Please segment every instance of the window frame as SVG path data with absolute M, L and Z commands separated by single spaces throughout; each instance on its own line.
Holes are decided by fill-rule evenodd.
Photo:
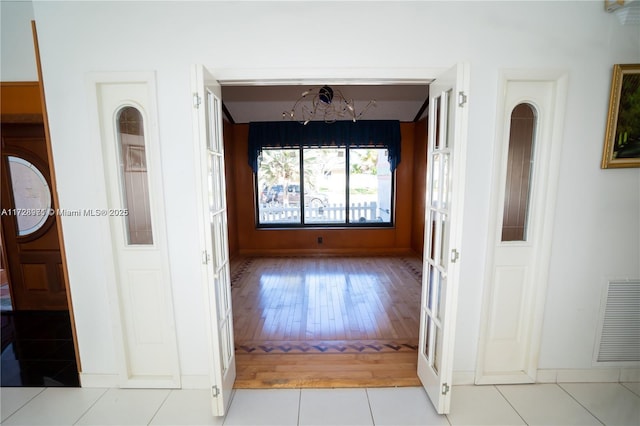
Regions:
M 285 148 L 277 147 L 265 147 L 264 150 L 287 149 L 299 151 L 299 170 L 300 182 L 299 182 L 301 197 L 303 198 L 305 193 L 304 180 L 304 150 L 312 149 L 340 148 L 345 149 L 345 222 L 337 223 L 325 223 L 319 222 L 305 223 L 305 209 L 304 202 L 300 202 L 300 223 L 260 223 L 260 201 L 261 191 L 259 187 L 258 175 L 257 171 L 253 173 L 254 201 L 254 216 L 256 229 L 312 229 L 316 228 L 329 229 L 342 229 L 346 228 L 357 229 L 367 228 L 380 229 L 386 229 L 395 228 L 396 169 L 390 171 L 391 179 L 390 209 L 389 214 L 390 218 L 388 222 L 351 222 L 349 211 L 349 199 L 350 193 L 349 189 L 350 175 L 350 150 L 365 149 L 369 149 L 364 146 L 348 146 L 343 144 L 330 146 L 307 146 L 302 144 L 294 147 L 289 146 Z M 369 147 L 372 149 L 381 149 L 377 147 Z

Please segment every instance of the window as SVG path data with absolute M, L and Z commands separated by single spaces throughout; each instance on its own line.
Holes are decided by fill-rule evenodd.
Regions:
M 248 161 L 255 174 L 256 190 L 256 222 L 259 227 L 346 226 L 388 227 L 393 225 L 394 171 L 400 162 L 401 140 L 399 121 L 387 120 L 370 120 L 354 122 L 340 121 L 328 124 L 323 122 L 310 122 L 304 125 L 296 122 L 250 122 L 249 132 Z
M 536 112 L 532 106 L 522 102 L 514 108 L 511 115 L 505 195 L 503 214 L 502 235 L 502 241 L 527 241 L 527 233 L 532 174 L 533 152 L 536 121 Z
M 121 188 L 123 195 L 123 204 L 128 213 L 125 217 L 127 241 L 129 245 L 153 245 L 153 239 L 147 170 L 146 147 L 144 135 L 144 126 L 142 114 L 135 107 L 125 107 L 119 111 L 117 121 L 119 133 Z
M 8 160 L 11 179 L 11 187 L 16 210 L 27 212 L 25 214 L 17 214 L 17 236 L 24 236 L 29 235 L 39 230 L 45 223 L 51 214 L 52 201 L 49 186 L 42 172 L 32 163 L 22 158 L 9 156 Z
M 300 147 L 296 149 L 264 149 L 258 159 L 257 184 L 258 225 L 263 227 L 276 226 L 388 226 L 392 225 L 393 176 L 385 148 L 348 148 L 344 147 L 310 148 Z

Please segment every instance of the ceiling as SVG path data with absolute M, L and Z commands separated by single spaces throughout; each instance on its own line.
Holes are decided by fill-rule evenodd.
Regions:
M 426 107 L 428 100 L 429 86 L 425 84 L 419 85 L 412 84 L 370 85 L 330 85 L 334 92 L 341 91 L 345 99 L 353 99 L 356 114 L 365 109 L 371 100 L 375 100 L 375 105 L 368 108 L 361 120 L 398 120 L 402 122 L 411 122 L 426 116 Z M 222 85 L 222 97 L 227 119 L 234 123 L 248 123 L 252 121 L 283 121 L 283 112 L 290 111 L 295 103 L 301 96 L 304 91 L 318 88 L 322 85 L 290 85 L 244 86 Z

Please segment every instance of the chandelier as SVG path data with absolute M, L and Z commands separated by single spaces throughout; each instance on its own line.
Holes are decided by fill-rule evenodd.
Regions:
M 330 123 L 340 120 L 351 120 L 355 122 L 371 107 L 376 105 L 376 100 L 371 100 L 363 110 L 358 113 L 356 112 L 353 99 L 347 100 L 340 90 L 324 85 L 320 88 L 312 89 L 303 92 L 290 110 L 282 113 L 283 119 L 288 119 L 297 121 L 305 125 L 314 120 Z

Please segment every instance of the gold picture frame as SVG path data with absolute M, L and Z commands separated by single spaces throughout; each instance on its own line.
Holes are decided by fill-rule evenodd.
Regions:
M 625 0 L 605 0 L 605 10 L 609 12 L 612 12 L 625 5 Z
M 640 167 L 640 64 L 616 64 L 613 68 L 613 73 L 603 153 L 601 165 L 602 169 L 612 168 Z

